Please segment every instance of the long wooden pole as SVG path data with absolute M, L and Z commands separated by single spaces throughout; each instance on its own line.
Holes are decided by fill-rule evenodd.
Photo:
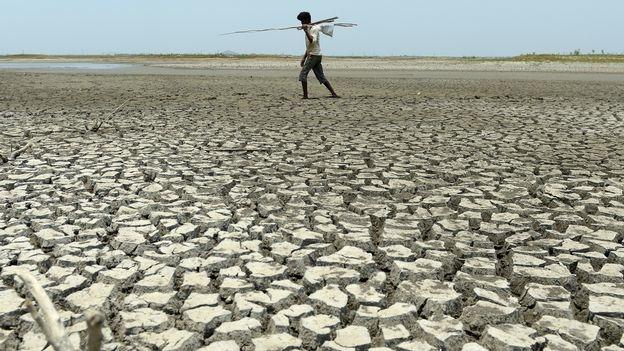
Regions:
M 292 27 L 273 28 L 254 30 L 246 30 L 227 33 L 221 34 L 222 36 L 235 34 L 250 33 L 256 32 L 277 31 L 295 29 L 299 29 L 302 27 L 300 26 L 294 26 Z M 339 17 L 333 17 L 326 19 L 322 20 L 311 23 L 311 25 L 315 25 L 325 23 L 331 23 L 336 21 Z

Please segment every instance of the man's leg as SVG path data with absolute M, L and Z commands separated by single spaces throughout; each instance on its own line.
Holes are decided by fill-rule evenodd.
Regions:
M 333 98 L 339 98 L 339 97 L 334 90 L 329 81 L 325 80 L 325 82 L 323 83 L 328 90 L 329 90 L 332 95 Z
M 312 68 L 310 57 L 308 57 L 305 62 L 300 73 L 299 78 L 300 83 L 301 81 L 303 92 L 303 99 L 308 99 L 308 91 L 307 78 L 309 73 Z
M 340 97 L 337 95 L 329 81 L 326 78 L 323 71 L 322 63 L 320 61 L 314 66 L 313 70 L 318 80 L 328 89 L 334 99 Z
M 301 81 L 303 92 L 303 99 L 308 99 L 308 88 L 307 81 Z

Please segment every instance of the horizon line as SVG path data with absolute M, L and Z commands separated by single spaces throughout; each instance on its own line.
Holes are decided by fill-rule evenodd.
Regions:
M 86 58 L 129 57 L 177 57 L 182 58 L 186 57 L 191 58 L 285 58 L 298 57 L 301 55 L 291 54 L 268 54 L 246 53 L 238 53 L 231 51 L 226 51 L 218 53 L 118 53 L 74 54 L 54 54 L 32 53 L 18 53 L 0 54 L 0 58 Z M 427 58 L 450 59 L 506 59 L 534 57 L 608 57 L 623 57 L 624 53 L 611 53 L 603 52 L 583 53 L 579 51 L 567 53 L 525 53 L 514 55 L 487 56 L 471 55 L 454 56 L 452 55 L 374 55 L 323 55 L 328 57 L 345 58 Z

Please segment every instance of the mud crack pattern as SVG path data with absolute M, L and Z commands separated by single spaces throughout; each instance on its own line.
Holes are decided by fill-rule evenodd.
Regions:
M 61 312 L 72 341 L 79 346 L 85 335 L 84 311 L 94 307 L 105 313 L 105 349 L 214 350 L 435 350 L 621 350 L 624 325 L 624 207 L 623 86 L 618 83 L 383 79 L 342 78 L 334 82 L 347 99 L 299 101 L 297 81 L 281 78 L 19 74 L 3 73 L 0 88 L 1 154 L 7 156 L 30 141 L 30 148 L 0 167 L 0 349 L 44 350 L 47 342 L 22 305 L 26 292 L 14 273 L 19 266 L 34 272 Z M 129 105 L 94 134 L 83 127 L 128 99 Z

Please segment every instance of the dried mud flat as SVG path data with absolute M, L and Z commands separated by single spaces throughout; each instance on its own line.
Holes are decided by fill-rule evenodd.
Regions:
M 624 84 L 609 82 L 345 78 L 333 82 L 345 98 L 299 101 L 297 81 L 285 77 L 168 76 L 14 73 L 0 73 L 0 154 L 7 156 L 28 142 L 33 146 L 0 167 L 0 349 L 42 350 L 49 346 L 22 304 L 27 293 L 14 273 L 20 266 L 33 272 L 53 299 L 76 346 L 85 338 L 84 311 L 95 308 L 105 313 L 105 349 L 220 350 L 436 350 L 621 350 L 624 345 L 624 192 Z M 128 99 L 128 104 L 96 133 L 83 128 Z M 322 91 L 315 85 L 311 93 L 317 97 Z

